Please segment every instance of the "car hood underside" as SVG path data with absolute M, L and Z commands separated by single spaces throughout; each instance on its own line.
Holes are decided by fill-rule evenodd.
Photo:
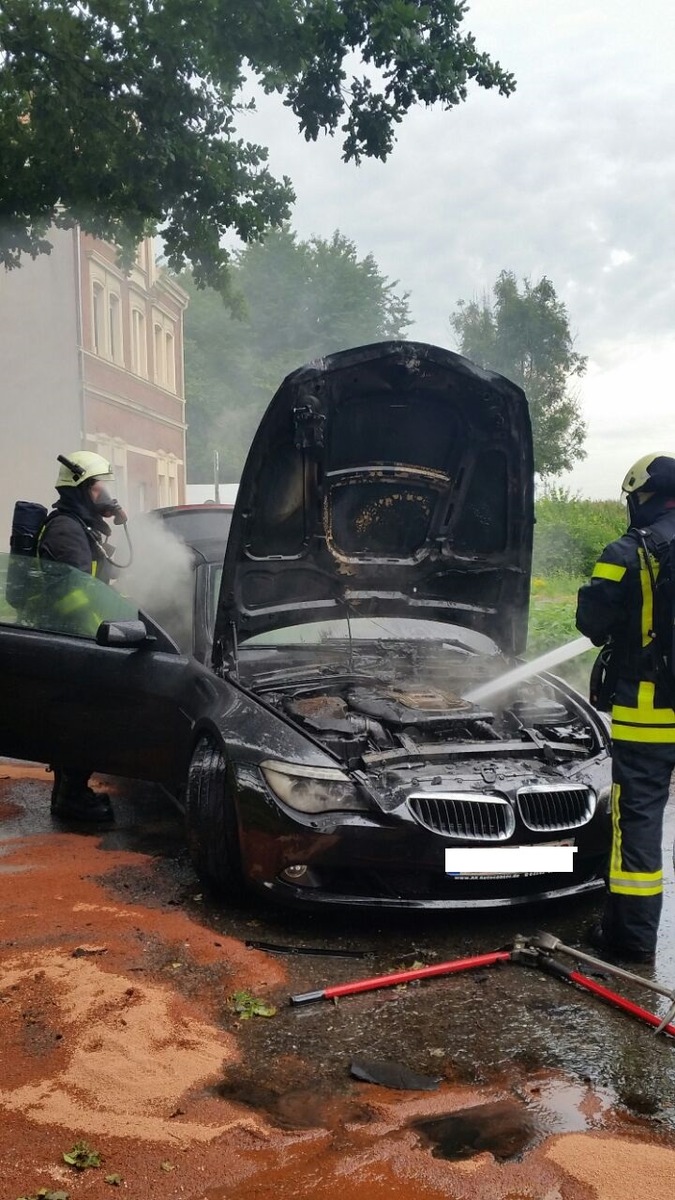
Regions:
M 295 372 L 280 387 L 258 429 L 243 474 L 228 542 L 216 624 L 214 653 L 216 666 L 236 660 L 237 649 L 253 636 L 300 623 L 350 615 L 419 617 L 460 624 L 490 635 L 505 652 L 521 653 L 526 635 L 533 518 L 533 471 L 530 423 L 525 395 L 515 385 L 443 349 L 398 341 L 339 353 Z

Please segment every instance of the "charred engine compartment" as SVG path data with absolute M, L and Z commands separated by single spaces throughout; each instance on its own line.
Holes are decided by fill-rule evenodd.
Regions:
M 493 756 L 533 753 L 551 762 L 588 757 L 597 750 L 597 740 L 582 711 L 562 694 L 558 697 L 551 686 L 539 680 L 500 707 L 475 706 L 444 687 L 413 682 L 399 683 L 358 679 L 290 686 L 268 692 L 265 699 L 313 736 L 350 768 L 384 765 L 388 762 L 451 758 L 488 752 Z

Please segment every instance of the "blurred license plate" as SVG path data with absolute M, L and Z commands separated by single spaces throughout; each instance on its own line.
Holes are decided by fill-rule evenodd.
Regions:
M 572 873 L 574 868 L 574 855 L 577 849 L 572 838 L 537 845 L 445 848 L 445 873 L 451 876 L 478 879 L 556 873 Z

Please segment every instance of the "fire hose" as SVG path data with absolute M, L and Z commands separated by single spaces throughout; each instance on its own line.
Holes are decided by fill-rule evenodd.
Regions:
M 675 1037 L 675 989 L 606 962 L 577 949 L 567 946 L 551 934 L 541 932 L 529 937 L 517 935 L 511 948 L 446 962 L 332 986 L 324 989 L 293 995 L 289 998 L 291 1005 L 301 1005 L 322 1000 L 337 1000 L 344 997 L 382 988 L 402 985 L 413 981 L 440 977 L 495 965 L 508 963 L 533 967 L 564 981 L 573 984 L 626 1013 L 652 1026 L 656 1034 L 663 1032 Z M 643 987 L 669 999 L 671 1004 L 666 1016 L 662 1018 L 563 962 L 553 956 L 554 952 L 584 962 L 605 973 Z

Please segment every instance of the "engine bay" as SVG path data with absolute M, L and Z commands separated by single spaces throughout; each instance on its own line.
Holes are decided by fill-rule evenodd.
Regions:
M 264 690 L 265 699 L 344 762 L 349 769 L 418 761 L 434 761 L 483 755 L 498 757 L 528 754 L 552 763 L 588 758 L 600 749 L 597 735 L 582 710 L 572 698 L 545 681 L 535 677 L 527 686 L 519 685 L 517 696 L 502 698 L 499 708 L 469 703 L 449 688 L 419 680 L 400 682 L 382 679 L 343 676 L 339 679 L 290 684 Z

